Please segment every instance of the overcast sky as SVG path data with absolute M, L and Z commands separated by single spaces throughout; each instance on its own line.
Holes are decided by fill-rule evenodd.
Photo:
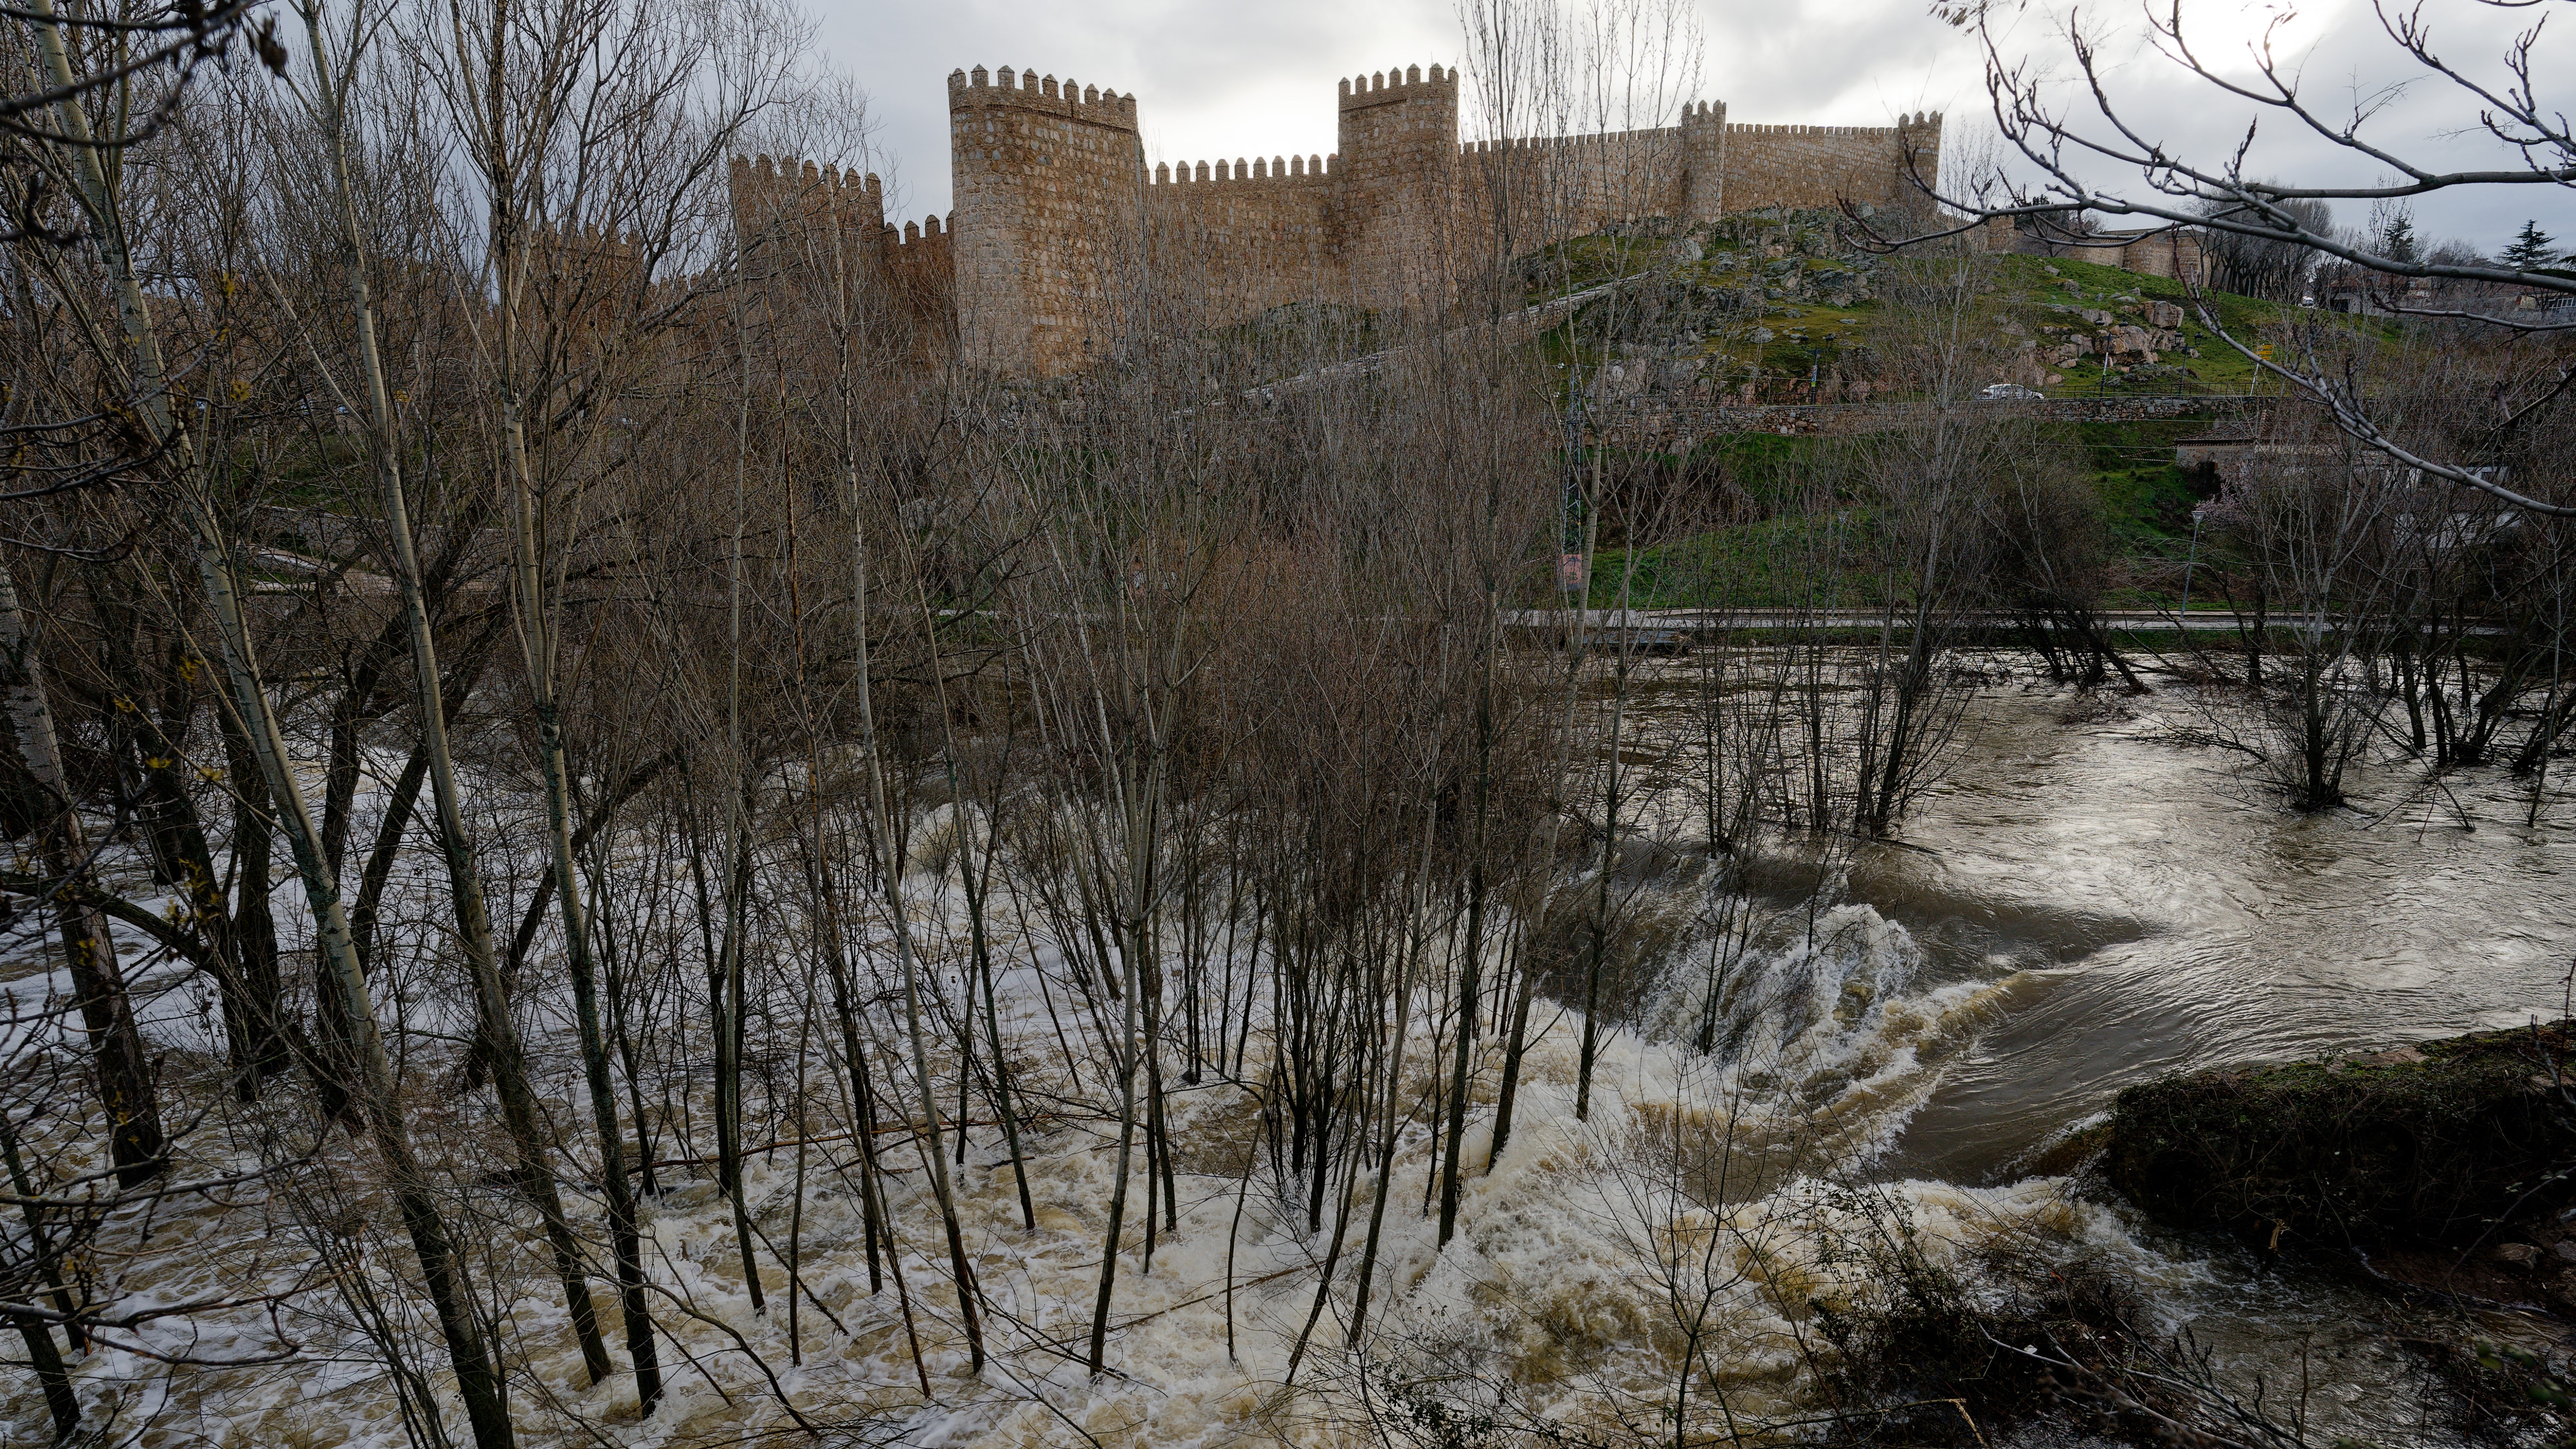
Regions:
M 1457 64 L 1465 57 L 1452 0 L 1308 0 L 1258 6 L 1214 0 L 961 0 L 924 4 L 813 0 L 818 60 L 854 77 L 871 97 L 880 163 L 909 218 L 950 208 L 945 76 L 954 68 L 1011 66 L 1135 94 L 1148 159 L 1174 161 L 1333 151 L 1337 79 L 1405 65 Z M 1901 111 L 1944 110 L 1959 131 L 1989 125 L 1979 42 L 1933 18 L 1924 0 L 1697 0 L 1704 39 L 1702 98 L 1726 101 L 1735 122 L 1886 124 Z M 2087 7 L 2084 24 L 2104 36 L 2116 86 L 2144 133 L 2212 155 L 2235 143 L 2251 113 L 2137 46 L 2137 0 Z M 2308 0 L 2280 32 L 2275 51 L 2299 64 L 2307 93 L 2332 112 L 2411 74 L 2366 0 Z M 2477 110 L 2446 85 L 2419 84 L 2382 108 L 2364 134 L 2395 151 L 2456 166 L 2512 166 L 2515 157 L 2473 134 Z M 2576 191 L 2530 185 L 2422 204 L 2418 231 L 2497 247 L 2528 217 L 2576 247 Z M 2507 11 L 2462 0 L 2428 0 L 2444 55 L 2501 83 L 2498 60 L 2515 30 L 2567 3 Z M 2276 7 L 2258 0 L 2185 0 L 2187 29 L 2201 55 L 2240 75 Z M 2381 169 L 2300 140 L 2274 119 L 2258 156 L 2275 173 L 2367 182 Z M 2576 113 L 2576 13 L 2567 13 L 2539 55 L 2535 69 L 2544 108 Z M 2063 61 L 2064 4 L 2010 6 L 2006 47 Z

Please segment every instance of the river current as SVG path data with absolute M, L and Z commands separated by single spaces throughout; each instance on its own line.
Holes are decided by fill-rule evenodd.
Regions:
M 2431 781 L 2416 764 L 2383 759 L 2354 769 L 2346 808 L 2308 815 L 2287 810 L 2230 751 L 2188 742 L 2204 716 L 2186 686 L 2128 698 L 2005 682 L 1968 701 L 1943 779 L 1909 807 L 1891 844 L 1854 846 L 1838 857 L 1832 901 L 1864 906 L 1903 929 L 1921 956 L 1910 990 L 1988 983 L 1972 1043 L 1947 1059 L 1937 1091 L 1912 1115 L 1887 1167 L 1973 1185 L 2009 1176 L 2033 1147 L 2099 1111 L 2120 1087 L 2169 1072 L 2372 1048 L 2565 1015 L 2569 968 L 2576 959 L 2576 770 L 2559 761 L 2531 826 L 2531 783 L 2497 768 L 2462 769 Z M 1675 693 L 1648 692 L 1638 737 L 1679 739 Z
M 2532 785 L 2498 768 L 2457 771 L 2434 782 L 2416 764 L 2383 758 L 2348 778 L 2349 807 L 2316 815 L 2288 811 L 2230 752 L 2188 742 L 2203 703 L 2182 685 L 2127 699 L 2008 681 L 1969 702 L 1945 779 L 1909 808 L 1894 843 L 1840 851 L 1831 908 L 1896 941 L 1845 953 L 1905 960 L 1877 974 L 1942 1018 L 1920 1044 L 1923 1074 L 1875 1137 L 1868 1173 L 1926 1194 L 1998 1191 L 2056 1166 L 2047 1147 L 2103 1112 L 2121 1087 L 2171 1072 L 2369 1049 L 2565 1015 L 2576 939 L 2576 792 L 2552 784 L 2532 826 Z M 2312 1378 L 2314 1428 L 2385 1444 L 2442 1442 L 2401 1385 L 2418 1372 L 2396 1346 L 2387 1304 L 2329 1274 L 2204 1238 L 2165 1233 L 2127 1212 L 2120 1250 L 2168 1328 L 2187 1329 L 2272 1385 Z M 1675 694 L 1647 691 L 1639 739 L 1680 728 Z

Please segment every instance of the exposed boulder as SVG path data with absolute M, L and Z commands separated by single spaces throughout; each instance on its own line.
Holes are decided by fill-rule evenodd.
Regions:
M 2118 362 L 2151 364 L 2157 361 L 2158 335 L 2140 327 L 2122 324 L 2108 328 L 2102 336 L 2101 350 L 2106 359 Z

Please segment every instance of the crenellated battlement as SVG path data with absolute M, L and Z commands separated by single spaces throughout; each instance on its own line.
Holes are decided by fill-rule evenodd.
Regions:
M 1331 169 L 1339 157 L 1317 155 L 1266 158 L 1236 159 L 1230 164 L 1222 159 L 1192 163 L 1156 163 L 1148 180 L 1153 186 L 1259 182 L 1318 186 L 1330 179 Z
M 1907 168 L 1939 150 L 1940 114 L 1900 115 L 1893 126 L 1772 125 L 1733 123 L 1723 102 L 1692 101 L 1664 128 L 1602 134 L 1461 141 L 1459 71 L 1437 64 L 1394 67 L 1337 82 L 1337 146 L 1332 154 L 1151 162 L 1143 155 L 1135 96 L 1013 67 L 960 69 L 948 75 L 956 211 L 946 224 L 886 230 L 888 254 L 953 257 L 958 333 L 965 358 L 1003 371 L 1060 374 L 1114 348 L 1111 279 L 1150 255 L 1162 276 L 1188 275 L 1215 315 L 1235 318 L 1288 302 L 1328 297 L 1378 309 L 1436 300 L 1457 276 L 1496 259 L 1450 255 L 1498 203 L 1540 224 L 1515 239 L 1526 246 L 1645 216 L 1697 222 L 1763 206 L 1910 205 L 1918 199 Z M 796 174 L 797 185 L 849 190 L 851 179 Z
M 883 182 L 877 175 L 793 158 L 775 158 L 764 154 L 751 157 L 733 156 L 729 164 L 729 197 L 737 232 L 747 240 L 780 231 L 828 228 L 862 239 L 874 239 L 884 227 Z
M 1910 117 L 1900 116 L 1895 125 L 1881 127 L 1786 124 L 1730 123 L 1725 128 L 1731 134 L 1778 136 L 1806 136 L 1824 138 L 1894 139 L 1927 130 L 1937 132 L 1943 123 L 1941 113 L 1917 113 Z
M 857 192 L 882 196 L 882 180 L 874 173 L 863 174 L 854 169 L 845 172 L 828 163 L 818 168 L 814 161 L 789 158 L 775 161 L 766 153 L 754 157 L 732 156 L 729 166 L 735 187 L 783 194 L 787 189 L 811 190 L 818 189 L 834 193 Z
M 1486 156 L 1521 153 L 1564 152 L 1569 153 L 1602 152 L 1620 148 L 1675 140 L 1684 133 L 1675 127 L 1656 130 L 1555 137 L 1515 138 L 1459 142 L 1456 150 L 1462 156 Z
M 1435 64 L 1426 71 L 1418 65 L 1344 79 L 1339 82 L 1339 106 L 1345 111 L 1437 94 L 1454 98 L 1458 88 L 1458 73 Z
M 943 219 L 937 214 L 931 214 L 919 222 L 905 221 L 898 235 L 890 224 L 886 232 L 888 245 L 915 245 L 926 241 L 935 244 L 944 242 Z
M 1735 123 L 1727 127 L 1729 134 L 1868 138 L 1892 138 L 1902 133 L 1895 127 L 1824 126 L 1798 124 Z
M 953 355 L 953 329 L 957 313 L 950 222 L 934 215 L 917 222 L 890 223 L 885 214 L 884 182 L 875 173 L 765 154 L 729 158 L 729 196 L 743 281 L 782 299 L 862 296 L 878 322 L 896 328 L 889 336 L 916 361 L 926 363 Z
M 1069 76 L 1060 83 L 1054 75 L 1040 76 L 1035 70 L 1017 71 L 1007 65 L 990 74 L 980 65 L 970 70 L 953 70 L 948 79 L 951 111 L 979 107 L 1002 107 L 1068 117 L 1134 132 L 1136 125 L 1135 96 L 1080 85 Z
M 737 220 L 747 233 L 785 221 L 833 220 L 839 224 L 876 232 L 884 245 L 891 247 L 943 241 L 950 224 L 937 214 L 897 225 L 884 217 L 883 184 L 880 175 L 792 158 L 775 159 L 764 154 L 751 157 L 733 156 L 729 164 L 730 196 Z

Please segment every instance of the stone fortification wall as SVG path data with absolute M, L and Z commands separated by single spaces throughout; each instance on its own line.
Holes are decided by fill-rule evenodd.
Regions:
M 830 287 L 837 276 L 855 291 L 845 304 L 863 308 L 879 298 L 910 322 L 921 354 L 946 356 L 946 335 L 956 310 L 951 228 L 935 215 L 896 228 L 885 220 L 882 180 L 876 175 L 795 161 L 776 162 L 766 156 L 732 159 L 728 195 L 746 272 L 756 282 L 777 289 L 785 307 L 830 305 L 820 294 L 793 299 L 784 294 Z
M 1842 199 L 1903 206 L 1915 195 L 1903 172 L 1910 151 L 1928 175 L 1939 145 L 1940 117 L 1920 114 L 1889 128 L 1731 125 L 1723 104 L 1694 103 L 1671 128 L 1564 138 L 1459 142 L 1459 74 L 1434 64 L 1346 80 L 1339 86 L 1336 154 L 1146 166 L 1134 98 L 1008 68 L 954 72 L 949 78 L 955 210 L 945 230 L 934 223 L 887 244 L 890 276 L 949 279 L 961 356 L 980 367 L 1041 376 L 1071 371 L 1114 347 L 1107 304 L 1124 276 L 1156 278 L 1157 299 L 1184 298 L 1175 322 L 1218 325 L 1305 298 L 1397 309 L 1440 297 L 1460 277 L 1505 258 L 1481 254 L 1501 244 L 1519 253 L 1623 219 L 1652 216 L 1699 222 L 1762 206 L 1828 206 Z
M 1725 127 L 1723 201 L 1725 211 L 1743 211 L 1768 207 L 1823 208 L 1848 200 L 1900 207 L 1916 204 L 1921 194 L 1906 174 L 1906 158 L 1911 153 L 1926 182 L 1936 182 L 1941 118 L 1937 113 L 1918 113 L 1893 127 L 1730 124 Z
M 889 225 L 882 233 L 880 254 L 893 295 L 908 316 L 923 354 L 943 358 L 953 355 L 953 329 L 957 312 L 954 278 L 953 227 L 943 226 L 941 218 L 933 214 L 920 223 L 906 222 L 899 233 Z
M 1193 293 L 1182 302 L 1219 322 L 1298 300 L 1341 293 L 1344 273 L 1331 233 L 1331 178 L 1321 155 L 1157 165 L 1143 199 L 1158 257 L 1178 265 L 1167 273 L 1187 279 Z
M 1133 263 L 1144 177 L 1134 98 L 1003 67 L 990 78 L 981 66 L 949 76 L 955 232 L 950 244 L 957 283 L 958 330 L 963 357 L 972 364 L 1012 372 L 1057 373 L 1100 351 L 1095 339 L 1112 276 Z
M 920 293 L 951 290 L 953 275 L 952 233 L 944 227 L 941 218 L 933 214 L 920 223 L 906 221 L 899 234 L 890 226 L 883 233 L 882 255 L 890 275 L 908 291 Z
M 1458 76 L 1434 64 L 1426 76 L 1420 66 L 1340 82 L 1338 104 L 1338 155 L 1334 164 L 1333 235 L 1345 263 L 1348 296 L 1366 306 L 1401 306 L 1425 296 L 1453 242 L 1458 161 Z
M 1611 223 L 1645 216 L 1708 222 L 1723 214 L 1724 106 L 1702 102 L 1686 108 L 1681 126 L 1567 137 L 1470 142 L 1461 147 L 1459 210 L 1463 235 L 1496 241 L 1508 219 L 1509 247 L 1518 250 L 1596 231 Z
M 2148 232 L 2119 248 L 2116 253 L 2087 259 L 2108 261 L 2125 269 L 2146 275 L 2191 281 L 2196 284 L 2205 284 L 2210 276 L 2199 234 L 2175 229 Z
M 2139 230 L 2072 233 L 2023 218 L 1993 217 L 1968 234 L 1978 249 L 1990 252 L 2068 258 L 2127 270 L 2148 276 L 2177 279 L 2204 286 L 2211 284 L 2213 267 L 2201 237 L 2196 231 L 2170 227 Z
M 730 168 L 729 195 L 736 231 L 749 253 L 804 249 L 827 237 L 874 251 L 885 228 L 882 183 L 879 176 L 791 159 L 776 161 L 764 154 L 755 158 L 733 157 Z

